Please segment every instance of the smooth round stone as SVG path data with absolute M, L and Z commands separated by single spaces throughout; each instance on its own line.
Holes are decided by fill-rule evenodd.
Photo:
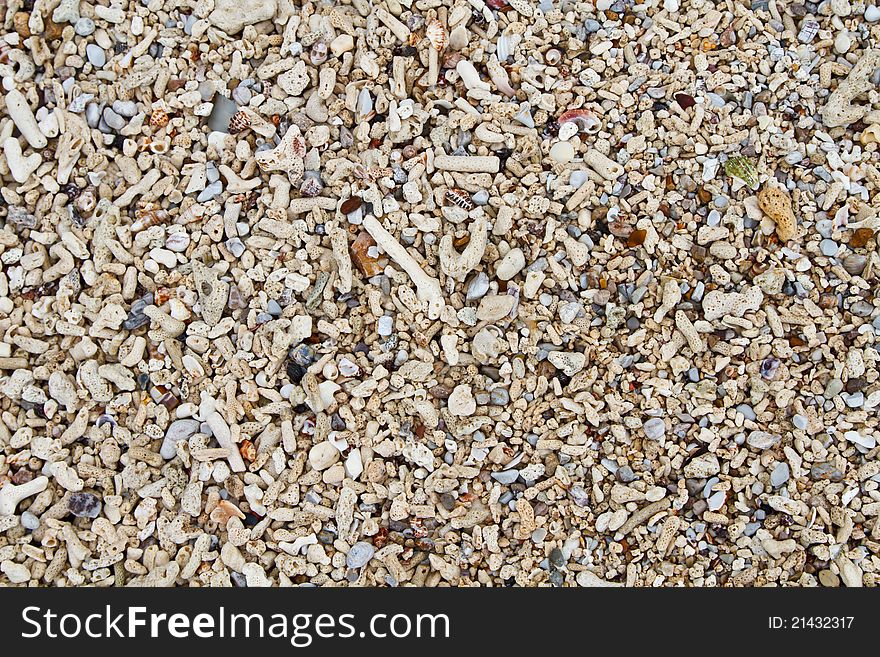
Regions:
M 112 109 L 112 108 L 108 107 L 104 109 L 102 116 L 105 123 L 110 129 L 118 131 L 122 129 L 127 123 L 126 119 L 118 114 Z
M 860 254 L 848 254 L 843 261 L 843 268 L 851 275 L 857 276 L 861 274 L 865 268 L 867 263 L 867 258 Z
M 388 336 L 392 334 L 393 330 L 393 320 L 390 316 L 384 315 L 378 319 L 377 324 L 377 331 L 379 335 L 384 336 Z
M 97 128 L 101 119 L 101 109 L 96 103 L 89 103 L 85 109 L 85 115 L 86 121 L 90 128 Z
M 741 413 L 747 420 L 753 421 L 756 419 L 756 415 L 753 409 L 749 405 L 741 404 L 736 407 L 737 412 Z
M 510 400 L 509 391 L 505 388 L 495 388 L 490 392 L 489 399 L 489 404 L 501 406 L 508 404 Z
M 830 239 L 823 239 L 820 243 L 820 250 L 822 254 L 828 257 L 832 257 L 836 255 L 838 248 L 837 243 Z
M 551 148 L 549 155 L 555 161 L 562 164 L 565 164 L 571 161 L 575 155 L 575 150 L 572 144 L 566 141 L 556 142 Z
M 805 430 L 808 425 L 808 419 L 805 415 L 795 414 L 792 419 L 793 424 L 797 429 L 801 430 Z
M 278 302 L 273 299 L 268 301 L 267 306 L 267 311 L 272 315 L 277 317 L 281 315 L 282 310 Z
M 490 196 L 488 191 L 484 190 L 480 190 L 472 195 L 472 201 L 477 205 L 483 206 L 487 204 L 489 200 Z
M 113 111 L 123 117 L 132 118 L 136 115 L 138 110 L 136 101 L 127 101 L 117 100 L 113 102 L 112 107 Z
M 491 473 L 491 477 L 495 480 L 505 485 L 509 485 L 515 482 L 520 474 L 515 470 L 506 470 L 508 471 L 497 472 Z
M 524 254 L 522 250 L 518 248 L 514 248 L 507 253 L 496 266 L 496 277 L 502 280 L 510 280 L 520 272 L 524 268 L 526 263 Z
M 880 21 L 880 8 L 874 5 L 870 5 L 865 10 L 864 17 L 866 21 L 871 22 L 875 22 Z
M 240 105 L 247 105 L 250 101 L 253 95 L 251 90 L 247 87 L 240 85 L 233 90 L 231 97 Z
M 346 556 L 346 565 L 352 569 L 359 569 L 366 565 L 372 558 L 375 552 L 375 548 L 372 544 L 362 541 L 352 545 Z
M 30 531 L 33 531 L 39 528 L 40 524 L 40 520 L 36 515 L 29 511 L 22 512 L 21 519 L 20 519 L 22 527 Z
M 839 379 L 835 378 L 830 380 L 826 385 L 823 396 L 827 399 L 831 398 L 839 394 L 843 389 L 843 382 Z
M 322 471 L 328 468 L 339 460 L 340 454 L 334 445 L 328 441 L 324 441 L 312 447 L 309 452 L 308 457 L 309 463 L 314 470 Z
M 774 488 L 777 488 L 782 486 L 789 480 L 790 472 L 788 464 L 783 462 L 779 462 L 771 473 L 770 480 Z
M 103 49 L 95 44 L 88 44 L 86 47 L 86 54 L 89 62 L 96 68 L 102 68 L 106 62 L 106 54 Z
M 840 581 L 838 576 L 830 570 L 821 570 L 819 573 L 818 580 L 823 587 L 835 588 L 840 586 Z
M 643 424 L 643 430 L 647 439 L 654 440 L 660 440 L 665 434 L 665 422 L 660 418 L 651 418 Z
M 96 28 L 94 21 L 87 17 L 80 17 L 76 22 L 74 26 L 75 33 L 80 36 L 85 37 L 94 33 Z

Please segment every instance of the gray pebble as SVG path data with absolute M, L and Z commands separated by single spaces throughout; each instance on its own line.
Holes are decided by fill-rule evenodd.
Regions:
M 665 434 L 665 422 L 660 418 L 651 418 L 644 423 L 642 427 L 645 433 L 646 438 L 653 440 L 660 440 Z
M 466 299 L 468 303 L 472 302 L 481 298 L 489 291 L 489 280 L 487 275 L 483 272 L 478 272 L 469 281 L 466 292 Z
M 132 118 L 138 113 L 137 103 L 134 101 L 129 101 L 117 100 L 113 102 L 112 107 L 113 111 L 123 117 Z
M 741 404 L 736 407 L 736 411 L 740 413 L 747 419 L 751 421 L 756 420 L 756 415 L 752 407 L 746 404 Z
M 212 111 L 208 118 L 207 124 L 212 131 L 228 132 L 228 128 L 230 119 L 238 110 L 238 105 L 233 101 L 219 94 L 214 97 Z M 271 145 L 266 146 L 271 149 Z
M 197 197 L 197 201 L 201 203 L 209 201 L 222 192 L 222 184 L 219 180 L 212 183 L 205 187 L 205 189 L 201 191 Z
M 275 299 L 270 299 L 267 305 L 267 311 L 272 315 L 277 317 L 281 315 L 282 311 L 281 307 Z
M 570 496 L 577 506 L 584 507 L 589 506 L 590 500 L 589 495 L 583 487 L 579 485 L 574 485 L 569 491 Z
M 519 477 L 519 473 L 515 470 L 508 470 L 500 472 L 495 472 L 491 473 L 491 477 L 500 483 L 507 485 L 514 483 Z
M 80 17 L 76 22 L 74 26 L 75 33 L 80 36 L 85 37 L 94 33 L 96 28 L 94 21 L 87 17 Z
M 706 501 L 708 510 L 713 511 L 718 511 L 723 507 L 726 500 L 726 491 L 717 491 L 710 496 Z
M 206 166 L 206 177 L 209 183 L 214 183 L 220 180 L 220 175 L 219 171 L 216 166 L 213 162 L 209 162 Z
M 813 480 L 829 480 L 835 482 L 840 482 L 843 478 L 843 472 L 836 468 L 833 463 L 826 462 L 813 465 L 810 471 L 810 475 Z
M 635 474 L 630 466 L 627 465 L 619 468 L 616 473 L 617 480 L 623 483 L 629 483 L 635 480 L 636 478 Z
M 96 68 L 102 68 L 106 62 L 106 54 L 103 49 L 95 44 L 88 44 L 86 47 L 86 54 L 89 62 Z
M 239 84 L 232 92 L 231 96 L 238 104 L 243 106 L 249 103 L 253 95 L 252 91 L 248 88 Z
M 246 249 L 246 248 L 242 241 L 238 238 L 233 238 L 226 241 L 226 247 L 235 258 L 240 258 Z
M 22 514 L 20 519 L 22 527 L 30 531 L 33 531 L 39 528 L 40 524 L 40 520 L 36 515 L 29 511 L 24 511 Z
M 820 243 L 820 250 L 822 254 L 828 257 L 832 257 L 835 256 L 838 250 L 838 244 L 832 240 L 828 239 L 823 239 Z
M 779 462 L 771 473 L 770 480 L 773 487 L 778 488 L 784 485 L 790 479 L 790 472 L 788 464 L 784 462 Z
M 375 552 L 375 547 L 369 543 L 363 541 L 353 544 L 346 556 L 346 565 L 352 569 L 358 569 L 366 565 L 372 558 Z
M 489 199 L 489 195 L 488 191 L 484 190 L 478 190 L 472 197 L 472 201 L 477 205 L 483 206 L 487 204 Z
M 101 111 L 99 106 L 94 103 L 89 103 L 85 109 L 85 115 L 86 121 L 90 128 L 97 128 L 101 119 Z
M 843 389 L 843 382 L 839 379 L 835 378 L 830 380 L 826 385 L 823 395 L 826 399 L 832 398 L 840 393 Z
M 510 400 L 509 391 L 505 388 L 495 388 L 490 392 L 489 399 L 489 404 L 501 406 L 508 404 Z
M 844 396 L 844 400 L 847 406 L 851 408 L 860 408 L 864 404 L 865 398 L 863 392 L 856 392 L 856 393 L 849 395 Z
M 843 261 L 843 267 L 850 275 L 857 276 L 861 274 L 865 268 L 867 263 L 867 259 L 864 255 L 852 253 L 846 256 Z
M 108 128 L 115 131 L 121 130 L 128 123 L 125 118 L 116 113 L 111 107 L 106 107 L 101 115 Z

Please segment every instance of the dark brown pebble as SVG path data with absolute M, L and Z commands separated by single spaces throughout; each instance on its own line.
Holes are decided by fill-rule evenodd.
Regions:
M 352 196 L 344 201 L 341 205 L 340 209 L 343 214 L 349 214 L 355 211 L 362 206 L 362 199 L 357 196 Z

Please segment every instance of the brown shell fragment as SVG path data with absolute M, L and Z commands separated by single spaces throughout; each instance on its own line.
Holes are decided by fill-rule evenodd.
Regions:
M 864 248 L 874 235 L 874 232 L 871 228 L 863 227 L 855 230 L 848 245 L 853 248 Z
M 368 250 L 377 244 L 367 231 L 362 231 L 352 244 L 351 249 L 352 260 L 359 270 L 368 278 L 378 275 L 383 271 L 384 267 L 378 258 L 374 258 L 368 254 Z
M 780 187 L 767 185 L 758 194 L 758 203 L 762 211 L 773 220 L 776 225 L 776 234 L 780 241 L 785 242 L 796 236 L 797 222 L 792 209 L 791 199 L 787 191 Z

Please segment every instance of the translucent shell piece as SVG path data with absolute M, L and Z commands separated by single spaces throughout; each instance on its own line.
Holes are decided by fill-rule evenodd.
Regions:
M 742 156 L 735 156 L 728 159 L 724 164 L 725 173 L 730 176 L 741 180 L 752 189 L 756 189 L 759 184 L 759 175 L 756 168 L 749 158 Z
M 594 113 L 588 109 L 581 108 L 568 110 L 561 114 L 557 122 L 561 125 L 570 122 L 576 123 L 580 132 L 591 133 L 598 131 L 601 123 Z

